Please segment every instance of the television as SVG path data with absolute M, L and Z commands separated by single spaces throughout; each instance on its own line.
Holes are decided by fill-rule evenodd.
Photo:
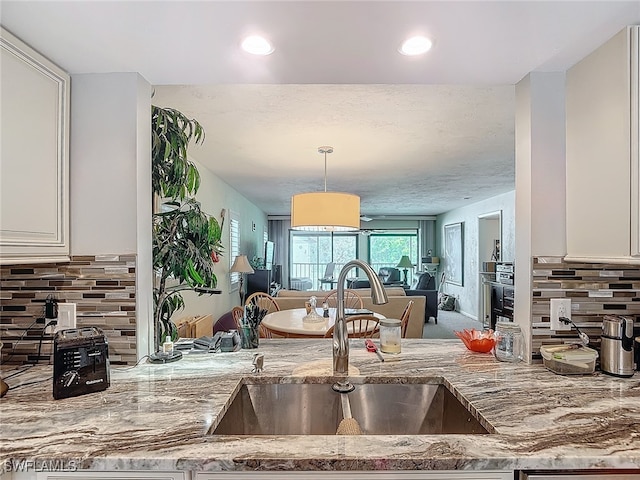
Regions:
M 264 269 L 255 269 L 253 274 L 247 274 L 247 296 L 257 292 L 261 292 L 269 294 L 271 293 L 271 271 Z
M 264 267 L 266 270 L 270 270 L 273 268 L 274 258 L 274 249 L 275 245 L 273 241 L 266 241 L 264 247 Z

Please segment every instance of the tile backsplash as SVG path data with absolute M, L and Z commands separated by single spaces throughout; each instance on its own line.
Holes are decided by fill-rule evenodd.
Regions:
M 640 328 L 640 267 L 636 265 L 573 263 L 564 262 L 562 257 L 534 257 L 532 267 L 532 353 L 534 359 L 540 358 L 539 349 L 542 344 L 557 343 L 570 338 L 577 338 L 575 331 L 553 331 L 550 327 L 550 299 L 555 298 L 569 298 L 572 303 L 572 320 L 580 329 L 589 335 L 592 345 L 599 347 L 603 316 L 608 314 L 632 316 L 636 323 L 636 329 Z
M 3 343 L 2 363 L 31 363 L 36 360 L 41 336 L 42 344 L 39 363 L 49 363 L 52 351 L 53 335 L 42 335 L 43 324 L 34 322 L 44 316 L 45 299 L 52 294 L 59 302 L 76 303 L 77 327 L 95 326 L 101 328 L 107 336 L 109 344 L 109 357 L 112 364 L 136 364 L 136 255 L 73 256 L 69 263 L 9 265 L 0 267 L 0 337 Z

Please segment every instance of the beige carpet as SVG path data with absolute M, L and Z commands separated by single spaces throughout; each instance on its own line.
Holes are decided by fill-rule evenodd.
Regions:
M 453 338 L 457 338 L 453 332 L 465 329 L 472 329 L 482 330 L 483 327 L 481 323 L 460 313 L 453 311 L 448 311 L 438 310 L 438 323 L 434 324 L 433 319 L 426 323 L 423 329 L 423 338 L 428 339 L 434 339 L 441 338 L 446 339 Z

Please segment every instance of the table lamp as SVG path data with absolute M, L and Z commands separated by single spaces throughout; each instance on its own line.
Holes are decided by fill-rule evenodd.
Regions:
M 250 265 L 246 255 L 239 255 L 235 257 L 234 262 L 229 272 L 240 274 L 239 293 L 240 293 L 241 306 L 245 305 L 244 304 L 244 274 L 249 273 L 254 273 L 254 269 Z
M 398 268 L 402 268 L 403 269 L 404 277 L 404 285 L 408 285 L 407 273 L 409 268 L 413 268 L 414 266 L 411 261 L 407 255 L 403 255 L 401 259 L 397 265 Z

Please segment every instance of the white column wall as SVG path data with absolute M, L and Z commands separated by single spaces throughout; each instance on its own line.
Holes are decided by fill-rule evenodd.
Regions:
M 526 338 L 526 359 L 531 357 L 531 283 L 532 257 L 544 255 L 565 255 L 566 249 L 565 178 L 565 109 L 564 105 L 565 73 L 531 73 L 516 85 L 516 206 L 515 299 L 514 320 L 521 325 Z
M 150 111 L 151 85 L 137 73 L 111 73 L 107 74 L 81 74 L 72 76 L 70 169 L 70 197 L 71 255 L 137 254 L 137 291 L 136 296 L 138 357 L 148 353 L 149 345 L 153 345 L 151 322 L 152 315 L 151 232 L 151 178 Z

